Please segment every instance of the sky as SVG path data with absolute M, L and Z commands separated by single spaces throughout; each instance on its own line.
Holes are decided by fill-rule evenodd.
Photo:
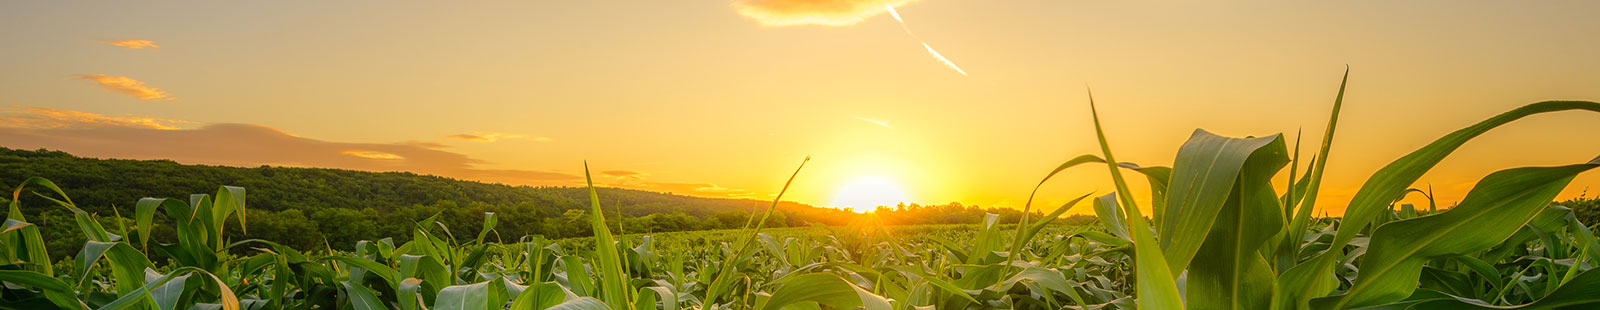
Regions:
M 516 1 L 426 2 L 362 1 L 181 2 L 17 1 L 0 6 L 0 147 L 57 149 L 92 158 L 173 159 L 182 163 L 244 166 L 275 165 L 414 172 L 515 185 L 582 185 L 586 160 L 597 184 L 701 196 L 770 199 L 804 158 L 811 157 L 783 199 L 821 206 L 862 207 L 844 196 L 1018 208 L 1049 169 L 1077 155 L 1097 153 L 1085 88 L 1091 88 L 1117 159 L 1147 165 L 1170 165 L 1177 149 L 1195 128 L 1235 137 L 1285 134 L 1291 145 L 1301 131 L 1302 155 L 1315 153 L 1346 66 L 1350 81 L 1318 209 L 1336 215 L 1375 169 L 1445 134 L 1520 105 L 1546 100 L 1600 100 L 1600 20 L 1590 17 L 1600 6 L 1594 1 L 1411 1 L 1136 3 L 1096 1 L 812 0 L 721 0 L 713 1 Z M 1600 154 L 1600 115 L 1583 111 L 1537 115 L 1499 128 L 1467 144 L 1413 186 L 1433 188 L 1441 206 L 1459 201 L 1480 177 L 1501 169 L 1583 163 Z M 1104 167 L 1071 169 L 1045 185 L 1037 201 L 1045 206 L 1112 189 Z M 1581 175 L 1560 197 L 1575 197 L 1600 184 L 1600 175 Z

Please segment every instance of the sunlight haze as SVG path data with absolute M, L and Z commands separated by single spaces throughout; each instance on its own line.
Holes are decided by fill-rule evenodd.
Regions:
M 1516 107 L 1543 100 L 1600 100 L 1599 1 L 1465 1 L 1300 3 L 1271 1 L 1233 1 L 1163 5 L 1090 1 L 876 1 L 823 19 L 806 19 L 739 1 L 590 2 L 586 1 L 462 2 L 458 3 L 358 1 L 180 2 L 18 1 L 0 7 L 0 146 L 25 149 L 50 148 L 88 157 L 174 160 L 181 163 L 244 166 L 272 165 L 411 172 L 517 185 L 582 186 L 585 160 L 595 169 L 596 184 L 699 196 L 772 199 L 801 159 L 812 157 L 783 200 L 862 211 L 898 201 L 1021 208 L 1036 183 L 1057 164 L 1081 154 L 1098 154 L 1085 87 L 1091 88 L 1116 159 L 1146 166 L 1170 166 L 1178 148 L 1197 127 L 1229 137 L 1284 135 L 1308 159 L 1318 148 L 1342 76 L 1349 67 L 1349 84 L 1317 213 L 1339 214 L 1364 179 L 1385 164 L 1455 130 Z M 1484 174 L 1511 167 L 1577 164 L 1600 155 L 1600 117 L 1586 111 L 1535 115 L 1472 140 L 1412 186 L 1433 188 L 1441 206 L 1453 205 Z M 1080 195 L 1113 191 L 1103 165 L 1069 170 L 1045 185 L 1036 205 L 1055 206 Z M 1558 198 L 1600 192 L 1600 174 L 1580 175 Z M 889 15 L 883 4 L 892 4 L 904 24 Z

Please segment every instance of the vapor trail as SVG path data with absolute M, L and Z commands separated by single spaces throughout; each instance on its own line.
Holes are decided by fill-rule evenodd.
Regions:
M 890 5 L 885 4 L 885 7 L 888 12 L 894 19 L 898 21 L 902 28 L 909 36 L 918 41 L 924 46 L 931 56 L 940 61 L 964 76 L 968 76 L 966 72 L 960 68 L 954 63 L 943 56 L 933 48 L 924 40 L 914 34 L 894 8 Z

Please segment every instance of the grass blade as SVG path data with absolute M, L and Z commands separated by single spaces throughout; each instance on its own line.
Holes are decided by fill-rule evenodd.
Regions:
M 594 232 L 596 245 L 596 258 L 595 263 L 600 274 L 601 296 L 609 307 L 616 309 L 631 309 L 631 301 L 628 295 L 629 291 L 624 272 L 620 255 L 616 245 L 616 241 L 605 224 L 603 212 L 590 175 L 587 163 L 585 163 L 585 176 L 588 187 L 591 204 L 591 224 Z
M 1128 229 L 1133 237 L 1136 256 L 1136 290 L 1138 307 L 1145 309 L 1184 309 L 1182 298 L 1179 294 L 1176 283 L 1159 246 L 1150 232 L 1150 227 L 1139 211 L 1118 168 L 1114 165 L 1107 165 L 1118 192 L 1101 197 L 1101 201 L 1108 201 L 1107 205 L 1116 205 L 1115 199 L 1121 200 L 1122 208 L 1127 215 Z M 1105 160 L 1109 162 L 1116 162 L 1103 131 L 1091 93 L 1090 104 L 1097 137 Z

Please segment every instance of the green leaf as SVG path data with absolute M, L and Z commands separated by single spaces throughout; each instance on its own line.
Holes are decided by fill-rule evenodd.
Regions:
M 1133 170 L 1146 176 L 1152 191 L 1154 203 L 1159 206 L 1164 204 L 1172 169 L 1167 167 L 1154 166 L 1150 167 L 1142 167 L 1136 164 L 1121 161 L 1116 167 Z M 1044 183 L 1066 169 L 1088 163 L 1103 163 L 1107 162 L 1098 155 L 1084 154 L 1067 161 L 1057 167 L 1045 176 L 1033 190 L 1025 208 L 1025 216 L 1035 194 Z M 1127 232 L 1122 215 L 1114 210 L 1100 210 L 1097 205 L 1096 213 L 1106 225 L 1107 230 L 1125 239 L 1131 239 Z M 1156 218 L 1160 217 L 1160 209 L 1156 208 Z M 1064 210 L 1058 208 L 1058 212 Z
M 88 309 L 88 306 L 79 301 L 74 294 L 72 287 L 68 284 L 45 274 L 31 271 L 13 270 L 0 270 L 0 281 L 12 283 L 41 290 L 46 298 L 52 303 L 63 309 Z
M 1426 310 L 1485 309 L 1591 309 L 1600 304 L 1600 269 L 1591 269 L 1582 273 L 1544 297 L 1532 303 L 1513 306 L 1493 306 L 1477 300 L 1453 296 L 1449 299 L 1437 299 L 1422 302 L 1405 309 Z
M 497 223 L 497 218 L 495 212 L 485 212 L 485 218 L 482 229 L 477 237 L 476 242 L 480 244 L 484 243 L 484 239 L 488 234 L 489 232 L 493 230 Z
M 1600 103 L 1577 101 L 1546 101 L 1531 104 L 1497 115 L 1473 125 L 1448 134 L 1421 148 L 1384 166 L 1367 179 L 1348 204 L 1342 221 L 1329 248 L 1337 250 L 1324 252 L 1311 260 L 1291 268 L 1280 277 L 1279 308 L 1304 308 L 1304 301 L 1327 294 L 1333 289 L 1334 280 L 1327 277 L 1331 272 L 1343 247 L 1384 211 L 1389 203 L 1445 157 L 1465 143 L 1489 130 L 1530 115 L 1567 110 L 1585 110 L 1600 113 Z M 1307 192 L 1306 205 L 1301 207 L 1290 227 L 1292 234 L 1298 234 L 1314 203 L 1320 177 L 1313 177 L 1313 184 Z M 1326 163 L 1326 152 L 1322 152 L 1319 167 Z M 1322 169 L 1314 169 L 1313 174 L 1320 174 Z M 1325 149 L 1329 141 L 1324 141 Z
M 1597 243 L 1596 239 L 1587 226 L 1576 218 L 1575 214 L 1570 212 L 1565 215 L 1565 219 L 1568 226 L 1568 233 L 1574 237 L 1574 241 L 1583 249 L 1592 266 L 1600 266 L 1600 243 Z
M 479 310 L 490 309 L 489 302 L 489 281 L 472 284 L 449 286 L 442 289 L 438 294 L 434 307 L 429 308 L 435 310 Z M 494 309 L 499 309 L 499 307 L 494 307 Z
M 419 305 L 425 304 L 422 299 L 422 297 L 419 293 L 421 290 L 422 280 L 417 278 L 407 278 L 401 281 L 396 291 L 396 298 L 401 310 L 416 310 L 420 308 Z
M 35 263 L 28 268 L 34 269 L 48 276 L 54 276 L 53 261 L 49 256 L 38 227 L 30 226 L 18 228 L 15 233 L 7 233 L 1 234 L 5 239 L 7 257 L 22 258 L 27 262 Z M 29 177 L 16 187 L 11 198 L 6 219 L 27 222 L 20 210 L 20 197 L 24 188 L 31 184 L 42 186 L 56 193 L 65 201 L 67 205 L 71 205 L 71 201 L 61 189 L 52 182 L 46 179 L 37 177 Z
M 614 309 L 630 309 L 630 301 L 621 257 L 616 245 L 616 241 L 605 224 L 603 212 L 589 173 L 587 163 L 585 163 L 585 175 L 588 186 L 591 205 L 591 224 L 595 236 L 596 248 L 596 263 L 600 278 L 599 282 L 601 293 L 608 306 Z
M 534 283 L 530 285 L 515 297 L 510 310 L 544 310 L 569 300 L 580 299 L 576 294 L 557 284 L 546 282 Z
M 1159 233 L 1162 247 L 1171 273 L 1177 274 L 1185 270 L 1207 237 L 1234 188 L 1248 159 L 1259 158 L 1261 168 L 1267 175 L 1254 181 L 1267 185 L 1267 193 L 1274 202 L 1277 197 L 1270 193 L 1270 176 L 1287 163 L 1286 148 L 1280 136 L 1241 139 L 1221 137 L 1202 130 L 1195 130 L 1187 142 L 1179 149 L 1168 191 L 1167 203 Z M 1272 230 L 1264 237 L 1269 237 L 1277 231 L 1278 227 L 1261 227 Z M 1235 226 L 1251 224 L 1234 221 Z M 1281 226 L 1281 219 L 1273 222 L 1275 226 Z M 1278 214 L 1275 203 L 1271 214 Z M 1256 243 L 1255 239 L 1240 243 Z
M 1586 110 L 1600 113 L 1600 103 L 1575 101 L 1546 101 L 1528 105 L 1506 112 L 1465 128 L 1453 132 L 1383 167 L 1364 183 L 1352 199 L 1346 210 L 1343 222 L 1334 240 L 1335 248 L 1343 246 L 1379 214 L 1396 197 L 1441 160 L 1463 144 L 1489 130 L 1526 116 L 1542 113 L 1569 110 Z
M 1180 150 L 1179 158 L 1193 157 L 1175 166 L 1175 171 L 1194 169 L 1191 165 L 1198 164 L 1211 173 L 1233 174 L 1232 189 L 1226 189 L 1226 201 L 1217 207 L 1214 223 L 1209 226 L 1209 232 L 1193 232 L 1178 228 L 1171 232 L 1182 236 L 1186 234 L 1203 234 L 1207 236 L 1196 252 L 1204 259 L 1195 259 L 1188 269 L 1186 299 L 1188 306 L 1205 309 L 1265 309 L 1270 307 L 1275 275 L 1266 259 L 1258 251 L 1280 232 L 1284 224 L 1280 201 L 1274 191 L 1270 179 L 1289 162 L 1284 144 L 1279 136 L 1256 139 L 1233 139 L 1217 137 L 1198 130 L 1191 142 L 1225 144 L 1214 148 L 1197 146 Z M 1209 180 L 1215 177 L 1179 178 L 1176 171 L 1168 215 L 1180 215 L 1212 208 L 1201 204 L 1186 204 L 1179 202 L 1179 184 L 1193 180 Z M 1203 217 L 1196 213 L 1190 217 L 1169 218 L 1169 223 Z M 1232 166 L 1233 161 L 1224 157 L 1247 156 L 1237 167 Z M 1208 196 L 1216 193 L 1190 192 L 1198 196 Z M 1251 149 L 1247 155 L 1241 149 Z M 1227 144 L 1240 145 L 1236 148 Z
M 1149 225 L 1139 211 L 1118 168 L 1112 164 L 1107 166 L 1118 191 L 1100 198 L 1102 204 L 1114 206 L 1120 201 L 1128 224 L 1127 228 L 1133 238 L 1135 252 L 1137 305 L 1141 308 L 1148 309 L 1184 309 L 1184 303 L 1178 291 L 1175 280 L 1159 245 L 1151 234 Z M 1109 162 L 1116 162 L 1103 131 L 1091 94 L 1090 105 L 1097 138 L 1105 160 Z
M 87 279 L 87 275 L 95 263 L 102 257 L 108 258 L 117 284 L 117 291 L 121 294 L 127 294 L 136 290 L 144 284 L 145 270 L 151 265 L 146 257 L 126 243 L 114 242 L 87 241 L 77 258 L 79 262 L 77 274 L 80 282 Z
M 354 266 L 362 269 L 369 273 L 379 276 L 381 278 L 392 287 L 398 287 L 401 280 L 399 273 L 386 265 L 363 258 L 356 257 L 336 256 L 325 256 L 318 261 L 336 261 Z
M 1374 232 L 1353 286 L 1344 295 L 1314 300 L 1313 306 L 1336 309 L 1376 305 L 1403 299 L 1415 290 L 1420 271 L 1427 260 L 1466 254 L 1484 250 L 1506 239 L 1541 211 L 1578 174 L 1600 165 L 1600 157 L 1590 163 L 1555 167 L 1534 167 L 1503 170 L 1489 175 L 1477 184 L 1457 206 L 1437 215 L 1394 222 L 1378 227 Z
M 862 288 L 836 275 L 828 273 L 811 273 L 794 277 L 781 285 L 764 304 L 758 304 L 755 309 L 766 310 L 780 309 L 794 304 L 806 302 L 813 302 L 839 309 L 850 309 L 863 306 L 866 310 L 892 310 L 891 306 L 888 300 Z
M 170 281 L 179 279 L 188 274 L 198 274 L 210 279 L 220 288 L 219 304 L 223 310 L 240 310 L 240 301 L 230 288 L 221 279 L 206 271 L 195 267 L 178 267 L 171 272 L 152 281 L 146 281 L 143 286 L 131 292 L 120 294 L 118 298 L 100 307 L 99 310 L 115 310 L 128 309 L 152 298 L 150 292 L 165 285 Z
M 375 293 L 371 289 L 359 284 L 354 284 L 348 281 L 340 281 L 346 295 L 346 299 L 354 310 L 387 310 L 387 307 L 377 298 Z
M 612 309 L 606 303 L 594 298 L 588 297 L 583 297 L 575 299 L 569 300 L 554 306 L 548 309 L 555 310 L 608 310 Z
M 640 298 L 634 309 L 645 309 L 652 310 L 657 309 L 657 300 L 661 301 L 662 306 L 661 310 L 677 310 L 679 306 L 679 302 L 676 290 L 669 286 L 652 286 L 640 288 L 639 294 Z
M 178 310 L 177 305 L 187 292 L 186 288 L 188 279 L 192 277 L 189 273 L 184 275 L 176 276 L 166 283 L 150 291 L 150 294 L 159 309 L 168 310 Z M 144 269 L 145 281 L 150 282 L 159 281 L 164 275 L 152 269 Z
M 771 215 L 798 174 L 810 159 L 808 155 L 788 179 L 766 210 L 759 222 L 755 222 L 754 228 L 747 232 L 743 231 L 738 242 L 739 246 L 735 249 L 733 256 L 723 261 L 711 282 L 706 294 L 704 304 L 710 306 L 716 305 L 719 299 L 725 294 L 736 277 L 734 266 L 748 258 L 752 254 L 749 249 Z
M 246 191 L 243 187 L 229 186 L 221 186 L 212 202 L 212 214 L 211 223 L 213 223 L 212 232 L 213 243 L 217 248 L 221 248 L 224 243 L 223 238 L 223 228 L 227 218 L 237 211 L 242 233 L 247 233 L 246 217 L 245 198 Z

